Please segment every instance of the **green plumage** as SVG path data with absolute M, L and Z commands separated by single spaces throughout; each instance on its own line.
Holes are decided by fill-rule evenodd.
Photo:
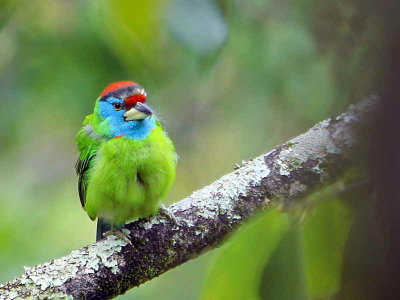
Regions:
M 135 139 L 127 136 L 113 136 L 109 119 L 101 116 L 97 101 L 94 113 L 86 117 L 82 128 L 79 132 L 76 139 L 80 156 L 76 165 L 76 170 L 79 176 L 79 193 L 82 205 L 91 219 L 100 218 L 115 226 L 121 225 L 130 220 L 134 220 L 143 217 L 147 217 L 157 212 L 160 206 L 160 200 L 166 196 L 174 181 L 177 156 L 172 142 L 158 121 L 154 121 L 155 125 L 144 138 Z

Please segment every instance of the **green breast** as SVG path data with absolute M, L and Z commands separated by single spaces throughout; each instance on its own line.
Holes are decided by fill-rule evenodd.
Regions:
M 175 178 L 176 158 L 175 150 L 172 142 L 161 127 L 156 127 L 146 139 L 137 141 L 123 137 L 112 139 L 103 143 L 99 149 L 92 168 L 88 185 L 85 208 L 89 216 L 93 219 L 100 215 L 116 225 L 125 223 L 129 220 L 145 217 L 155 213 L 158 209 L 162 198 L 166 196 Z

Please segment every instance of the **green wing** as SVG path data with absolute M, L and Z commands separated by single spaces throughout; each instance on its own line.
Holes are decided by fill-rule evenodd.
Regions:
M 83 124 L 84 125 L 78 133 L 76 139 L 80 155 L 75 165 L 76 172 L 79 177 L 78 184 L 78 189 L 80 201 L 83 207 L 85 206 L 86 194 L 88 184 L 90 177 L 90 170 L 93 165 L 94 159 L 96 156 L 97 151 L 102 140 L 93 130 L 91 123 L 92 115 L 88 115 Z
M 75 165 L 76 173 L 77 173 L 79 177 L 78 182 L 78 188 L 79 196 L 82 207 L 84 207 L 86 198 L 86 194 L 87 186 L 89 178 L 89 174 L 90 164 L 95 155 L 89 155 L 83 158 L 78 158 L 78 159 Z

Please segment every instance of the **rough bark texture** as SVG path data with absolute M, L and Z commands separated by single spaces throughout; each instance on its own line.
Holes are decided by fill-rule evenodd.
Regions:
M 315 190 L 337 180 L 340 175 L 359 160 L 361 150 L 365 149 L 361 140 L 361 132 L 368 131 L 369 120 L 375 117 L 379 102 L 374 96 L 356 105 L 351 105 L 348 111 L 335 118 L 330 118 L 319 123 L 303 134 L 291 140 L 268 153 L 236 166 L 235 170 L 208 186 L 195 192 L 190 196 L 168 207 L 166 211 L 146 220 L 141 220 L 128 224 L 124 230 L 132 241 L 132 245 L 112 235 L 94 244 L 77 250 L 66 256 L 32 268 L 25 268 L 25 273 L 19 277 L 0 286 L 0 299 L 35 298 L 107 299 L 123 293 L 215 247 L 223 241 L 225 237 L 247 219 L 259 211 L 269 207 L 274 203 L 282 203 L 289 205 Z

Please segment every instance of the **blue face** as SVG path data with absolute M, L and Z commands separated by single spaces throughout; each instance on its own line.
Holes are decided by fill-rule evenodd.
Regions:
M 142 120 L 125 121 L 123 114 L 127 111 L 124 106 L 124 101 L 121 99 L 113 97 L 109 97 L 104 101 L 99 101 L 99 112 L 102 117 L 107 121 L 111 129 L 113 137 L 124 136 L 132 139 L 139 140 L 146 138 L 150 134 L 151 130 L 156 127 L 156 121 L 153 115 L 146 118 Z

